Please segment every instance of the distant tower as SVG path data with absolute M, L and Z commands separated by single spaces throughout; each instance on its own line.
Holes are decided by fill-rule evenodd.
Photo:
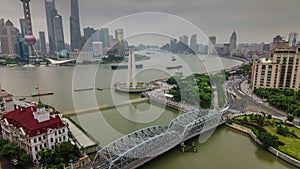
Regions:
M 136 80 L 135 75 L 136 69 L 135 58 L 134 49 L 133 47 L 129 49 L 128 65 L 127 81 L 127 86 L 125 86 L 129 89 L 130 88 L 136 88 L 137 83 Z M 130 86 L 131 80 L 132 82 L 132 86 Z
M 234 31 L 231 36 L 230 39 L 230 52 L 232 53 L 236 53 L 236 46 L 237 36 L 235 30 Z
M 117 39 L 118 43 L 118 51 L 120 56 L 124 56 L 124 33 L 123 29 L 116 29 L 115 32 L 115 38 Z
M 197 35 L 195 34 L 193 34 L 190 39 L 190 47 L 196 54 L 198 52 L 197 45 Z
M 290 48 L 291 47 L 295 47 L 297 43 L 297 33 L 293 32 L 292 31 L 289 35 L 289 39 L 288 40 Z
M 32 24 L 30 10 L 30 3 L 29 5 L 30 0 L 20 0 L 23 4 L 24 16 L 26 23 L 26 33 L 27 33 L 24 38 L 25 42 L 27 42 L 29 46 L 29 52 L 30 56 L 32 56 L 34 52 L 34 44 L 36 43 L 36 39 L 33 35 L 32 28 Z
M 79 11 L 78 0 L 71 0 L 71 9 L 70 24 L 70 28 L 71 46 L 71 50 L 74 51 L 74 49 L 79 49 L 79 42 L 81 35 L 80 28 Z

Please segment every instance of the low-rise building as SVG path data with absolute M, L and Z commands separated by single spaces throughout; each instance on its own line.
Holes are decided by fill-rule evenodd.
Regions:
M 46 148 L 54 148 L 55 144 L 63 142 L 68 140 L 68 128 L 66 124 L 62 120 L 60 116 L 56 114 L 51 114 L 50 110 L 45 108 L 45 106 L 41 103 L 36 105 L 22 104 L 18 104 L 14 106 L 14 110 L 8 112 L 2 116 L 1 121 L 1 127 L 3 139 L 16 143 L 32 157 L 34 163 L 38 163 L 38 158 L 37 154 L 41 149 Z

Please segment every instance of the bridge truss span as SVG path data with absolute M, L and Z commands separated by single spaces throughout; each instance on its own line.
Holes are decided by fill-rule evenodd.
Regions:
M 193 137 L 215 128 L 220 124 L 221 120 L 222 114 L 212 110 L 203 110 L 195 110 L 182 114 L 176 118 L 171 121 L 169 127 L 159 126 L 153 126 L 142 129 L 129 134 L 122 137 L 111 143 L 98 151 L 96 157 L 93 162 L 92 168 L 99 169 L 124 169 L 135 168 L 173 148 L 180 143 Z

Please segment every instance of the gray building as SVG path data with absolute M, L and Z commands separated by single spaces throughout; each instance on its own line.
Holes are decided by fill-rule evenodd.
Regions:
M 17 39 L 19 31 L 18 30 L 9 19 L 5 24 L 4 27 L 1 28 L 0 33 L 1 36 L 0 37 L 2 52 L 2 53 L 7 55 L 10 56 L 14 56 L 15 54 L 15 46 Z
M 292 31 L 289 35 L 289 39 L 288 40 L 290 48 L 291 47 L 292 47 L 296 46 L 297 42 L 297 33 L 293 32 Z
M 60 52 L 61 50 L 65 49 L 64 34 L 63 30 L 62 17 L 60 15 L 56 15 L 55 17 L 54 15 L 54 31 L 55 39 L 56 51 Z
M 39 33 L 40 47 L 41 48 L 40 51 L 42 54 L 46 54 L 47 53 L 46 44 L 45 36 L 45 32 L 40 31 Z
M 198 50 L 197 40 L 197 36 L 198 35 L 194 34 L 191 36 L 190 43 L 190 48 L 196 53 L 197 53 L 199 49 Z
M 47 24 L 48 37 L 49 43 L 49 53 L 54 54 L 56 50 L 55 38 L 54 25 L 54 17 L 56 14 L 57 13 L 55 7 L 55 0 L 46 0 L 44 1 L 45 3 L 46 18 Z
M 236 53 L 237 47 L 236 49 L 237 40 L 237 36 L 235 30 L 234 31 L 231 36 L 230 39 L 230 52 L 232 53 Z
M 103 43 L 103 47 L 105 47 L 103 48 L 110 47 L 109 38 L 109 32 L 108 28 L 101 28 L 100 31 L 100 41 L 104 42 Z
M 78 0 L 71 0 L 71 8 L 70 25 L 70 30 L 71 46 L 71 50 L 74 51 L 74 49 L 79 49 L 79 42 L 81 35 L 80 28 L 79 11 Z
M 87 41 L 91 36 L 92 38 L 93 34 L 97 31 L 93 28 L 91 27 L 87 27 L 83 29 L 84 32 L 84 36 Z
M 22 37 L 25 37 L 23 36 L 27 35 L 26 21 L 25 19 L 21 19 L 19 20 L 20 24 L 21 32 Z

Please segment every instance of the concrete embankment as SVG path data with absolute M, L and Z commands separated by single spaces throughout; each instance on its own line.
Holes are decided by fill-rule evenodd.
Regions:
M 272 147 L 269 147 L 268 150 L 270 152 L 274 155 L 291 164 L 295 166 L 300 168 L 300 161 L 291 157 L 284 153 Z M 226 125 L 236 130 L 240 131 L 249 135 L 256 143 L 260 145 L 262 144 L 253 132 L 249 128 L 233 123 L 234 124 L 229 124 L 227 123 Z
M 127 100 L 123 102 L 119 103 L 116 103 L 101 105 L 97 107 L 93 107 L 84 109 L 75 110 L 65 111 L 60 114 L 67 116 L 83 113 L 85 113 L 96 110 L 100 110 L 107 109 L 119 106 L 135 103 L 141 102 L 148 101 L 148 98 L 136 98 L 138 99 Z

